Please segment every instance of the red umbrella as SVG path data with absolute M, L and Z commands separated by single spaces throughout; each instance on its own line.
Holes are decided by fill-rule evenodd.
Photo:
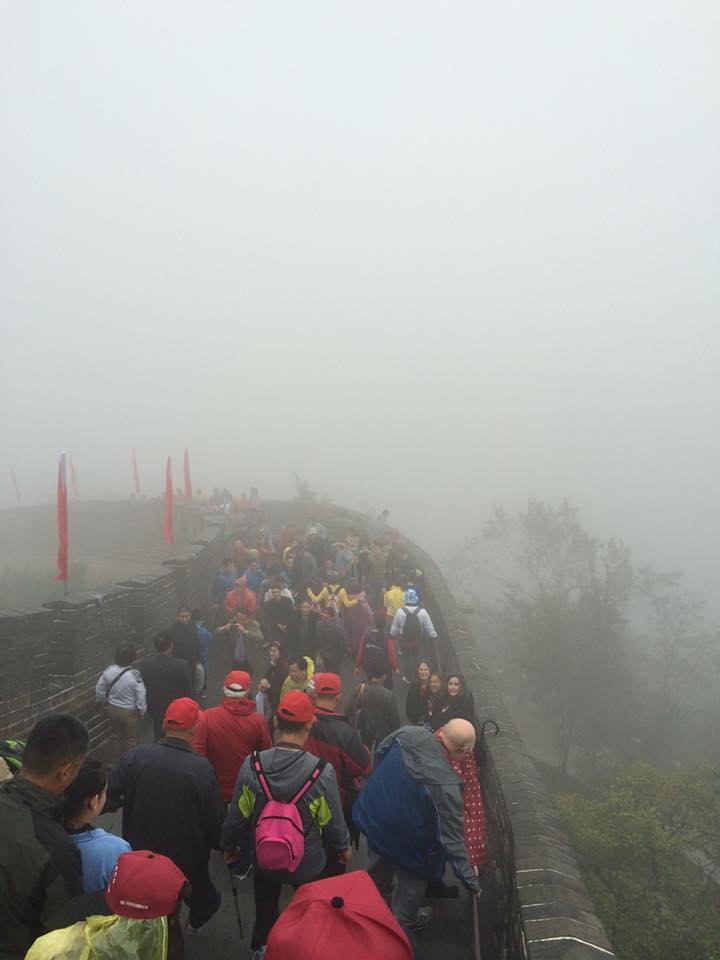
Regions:
M 407 937 L 385 903 L 367 872 L 358 870 L 305 885 L 299 888 L 269 934 L 265 960 L 317 960 L 344 956 L 353 960 L 412 960 L 412 951 Z

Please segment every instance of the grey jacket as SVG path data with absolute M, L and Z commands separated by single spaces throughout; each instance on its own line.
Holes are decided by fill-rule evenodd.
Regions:
M 277 873 L 278 881 L 296 884 L 317 879 L 325 866 L 326 858 L 323 841 L 332 849 L 343 850 L 350 846 L 351 840 L 343 815 L 335 772 L 330 764 L 326 764 L 320 776 L 297 804 L 305 832 L 304 857 L 293 874 Z M 248 756 L 241 767 L 222 830 L 221 843 L 222 850 L 231 851 L 239 848 L 245 859 L 254 853 L 254 827 L 266 799 Z M 259 757 L 274 799 L 287 802 L 294 796 L 311 774 L 317 762 L 317 758 L 301 749 L 296 750 L 274 747 L 260 752 Z

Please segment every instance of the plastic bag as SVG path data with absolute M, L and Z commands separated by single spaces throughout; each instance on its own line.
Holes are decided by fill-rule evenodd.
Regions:
M 256 711 L 258 715 L 265 717 L 267 714 L 268 707 L 269 705 L 266 691 L 258 691 L 255 698 L 256 707 Z

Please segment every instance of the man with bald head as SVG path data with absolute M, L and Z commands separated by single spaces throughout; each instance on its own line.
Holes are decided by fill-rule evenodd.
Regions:
M 472 723 L 462 719 L 453 719 L 434 733 L 422 727 L 405 725 L 387 737 L 377 749 L 375 769 L 353 807 L 353 819 L 367 839 L 369 854 L 369 872 L 381 892 L 387 894 L 395 877 L 391 908 L 400 924 L 409 933 L 422 929 L 432 918 L 432 908 L 421 906 L 427 882 L 442 880 L 446 863 L 450 864 L 457 876 L 469 890 L 479 890 L 478 879 L 468 859 L 463 830 L 462 782 L 452 768 L 451 760 L 463 752 L 474 749 L 475 733 Z

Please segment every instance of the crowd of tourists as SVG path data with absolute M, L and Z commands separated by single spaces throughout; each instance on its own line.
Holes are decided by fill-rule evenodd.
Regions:
M 330 934 L 334 951 L 351 946 L 356 957 L 422 957 L 422 931 L 433 918 L 427 898 L 458 895 L 458 888 L 443 882 L 447 864 L 466 889 L 477 893 L 486 857 L 486 832 L 476 755 L 478 737 L 473 700 L 461 674 L 441 675 L 437 631 L 423 601 L 423 575 L 382 512 L 363 532 L 350 527 L 335 541 L 315 517 L 303 529 L 287 526 L 275 533 L 263 525 L 257 498 L 241 500 L 239 532 L 231 537 L 204 610 L 181 605 L 172 624 L 154 636 L 151 651 L 140 659 L 133 643 L 123 643 L 97 681 L 96 699 L 107 720 L 113 752 L 110 767 L 90 757 L 87 727 L 71 715 L 52 714 L 37 722 L 25 745 L 3 741 L 4 781 L 0 787 L 0 958 L 82 957 L 83 944 L 117 943 L 117 956 L 162 957 L 182 949 L 181 905 L 186 904 L 185 936 L 213 922 L 223 898 L 210 873 L 211 851 L 220 850 L 236 885 L 242 877 L 254 890 L 253 957 L 272 959 L 325 957 Z M 96 826 L 103 809 L 122 810 L 122 837 Z M 368 848 L 368 872 L 347 869 L 364 836 Z M 208 687 L 211 669 L 226 672 L 219 691 Z M 283 885 L 296 890 L 289 907 L 279 911 Z M 239 507 L 224 497 L 218 506 L 226 513 Z M 322 925 L 323 937 L 313 935 L 313 920 Z M 204 708 L 218 691 L 219 705 Z M 352 677 L 344 696 L 342 676 Z

